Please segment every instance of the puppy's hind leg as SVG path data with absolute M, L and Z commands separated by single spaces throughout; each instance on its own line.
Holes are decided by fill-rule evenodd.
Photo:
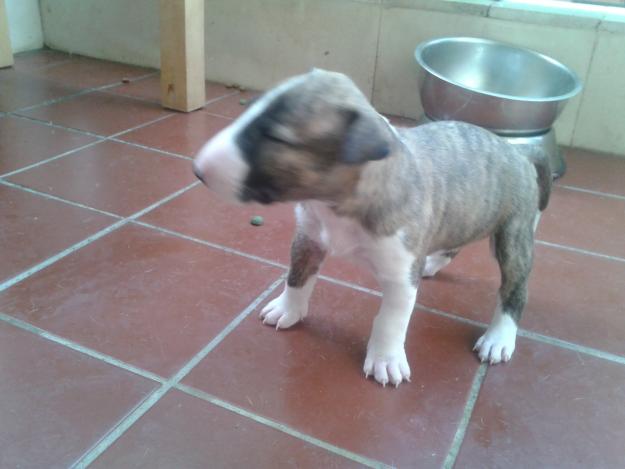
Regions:
M 495 254 L 501 270 L 501 284 L 497 307 L 492 320 L 486 332 L 477 342 L 474 347 L 481 361 L 488 361 L 492 364 L 509 361 L 514 351 L 518 324 L 527 300 L 527 291 L 528 279 L 532 264 L 533 250 L 533 220 L 512 220 L 494 234 L 494 242 Z
M 275 326 L 277 330 L 288 328 L 300 321 L 307 315 L 309 300 L 315 285 L 318 272 L 327 252 L 319 240 L 316 230 L 317 226 L 313 223 L 301 223 L 298 227 L 291 246 L 291 262 L 288 277 L 282 294 L 270 302 L 262 309 L 260 316 L 264 324 Z M 304 213 L 302 209 L 298 213 L 298 218 L 304 217 Z

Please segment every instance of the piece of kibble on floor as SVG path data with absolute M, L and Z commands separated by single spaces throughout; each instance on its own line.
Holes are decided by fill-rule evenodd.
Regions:
M 262 216 L 253 216 L 250 221 L 251 225 L 256 226 L 262 226 L 264 222 L 264 220 Z

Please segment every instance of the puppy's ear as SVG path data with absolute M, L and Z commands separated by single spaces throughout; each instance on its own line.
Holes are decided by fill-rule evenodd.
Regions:
M 370 161 L 380 160 L 390 155 L 391 151 L 391 146 L 390 133 L 378 120 L 371 116 L 363 114 L 356 110 L 350 109 L 341 110 L 342 115 L 345 120 L 345 137 L 341 148 L 340 161 L 346 164 L 358 164 Z

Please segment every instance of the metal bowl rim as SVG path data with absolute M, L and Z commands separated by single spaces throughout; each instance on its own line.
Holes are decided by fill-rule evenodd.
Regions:
M 444 81 L 467 90 L 480 94 L 509 100 L 531 102 L 550 102 L 567 100 L 578 94 L 582 88 L 582 83 L 575 72 L 560 62 L 548 56 L 527 48 L 517 46 L 509 43 L 481 38 L 457 36 L 459 37 L 443 37 L 434 39 L 420 43 L 415 50 L 414 54 L 416 60 L 421 67 L 429 73 Z M 552 97 L 540 98 L 522 97 L 487 91 L 468 86 L 444 76 L 434 70 L 424 62 L 422 55 L 424 50 L 429 47 L 443 42 L 477 43 L 504 46 L 520 50 L 540 58 L 554 65 L 570 75 L 573 80 L 574 84 L 573 90 L 567 93 Z

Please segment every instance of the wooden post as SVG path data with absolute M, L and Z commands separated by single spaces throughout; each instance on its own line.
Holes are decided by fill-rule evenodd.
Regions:
M 8 18 L 4 0 L 0 0 L 0 68 L 10 66 L 14 64 L 9 32 Z
M 187 112 L 203 107 L 205 103 L 205 89 L 204 78 L 205 74 L 204 39 L 204 0 L 160 0 L 161 95 L 163 107 Z

